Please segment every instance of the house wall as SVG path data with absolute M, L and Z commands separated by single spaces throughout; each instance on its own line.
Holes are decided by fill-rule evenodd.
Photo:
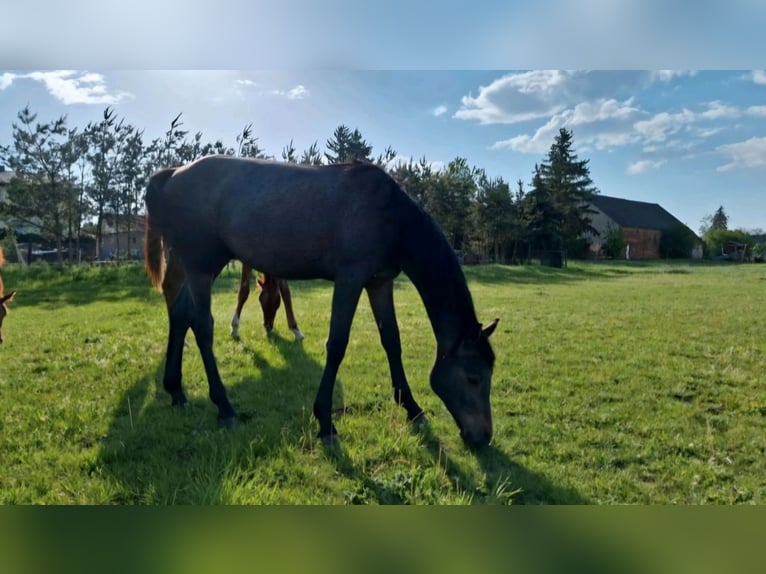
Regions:
M 661 231 L 652 229 L 644 229 L 623 227 L 622 230 L 623 241 L 630 246 L 630 259 L 656 259 L 660 258 L 660 247 Z

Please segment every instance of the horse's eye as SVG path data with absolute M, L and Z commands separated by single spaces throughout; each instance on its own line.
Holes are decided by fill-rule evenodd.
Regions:
M 475 375 L 468 375 L 467 378 L 470 385 L 475 386 L 479 386 L 480 384 L 480 377 L 479 377 Z

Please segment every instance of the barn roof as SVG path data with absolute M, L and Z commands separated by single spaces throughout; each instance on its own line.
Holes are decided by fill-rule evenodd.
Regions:
M 658 204 L 617 198 L 598 194 L 593 197 L 592 204 L 608 216 L 617 224 L 622 227 L 664 230 L 685 225 Z

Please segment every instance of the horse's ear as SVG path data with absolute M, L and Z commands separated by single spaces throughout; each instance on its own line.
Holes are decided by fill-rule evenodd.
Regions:
M 497 318 L 491 322 L 488 326 L 482 329 L 482 333 L 488 338 L 493 334 L 499 321 L 499 318 Z
M 0 297 L 0 303 L 5 303 L 13 300 L 16 290 L 12 290 L 11 292 L 4 296 Z

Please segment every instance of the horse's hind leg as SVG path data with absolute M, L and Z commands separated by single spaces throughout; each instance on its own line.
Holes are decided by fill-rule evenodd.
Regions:
M 182 388 L 182 362 L 185 343 L 185 336 L 190 326 L 191 316 L 193 309 L 185 281 L 185 275 L 183 268 L 174 251 L 171 250 L 168 255 L 167 267 L 162 285 L 162 290 L 165 297 L 169 322 L 169 328 L 163 384 L 164 389 L 171 395 L 173 405 L 185 405 L 187 400 Z
M 326 345 L 327 357 L 325 366 L 313 408 L 313 412 L 319 423 L 319 431 L 318 436 L 323 440 L 332 440 L 337 433 L 332 421 L 332 396 L 338 369 L 344 357 L 349 338 L 352 321 L 362 289 L 361 285 L 336 281 L 333 293 L 329 336 Z
M 278 279 L 279 290 L 285 305 L 285 311 L 287 318 L 288 326 L 293 333 L 297 341 L 301 341 L 305 338 L 298 326 L 293 310 L 290 290 L 287 281 L 282 279 Z
M 243 263 L 242 264 L 240 283 L 238 293 L 238 301 L 236 309 L 231 322 L 231 336 L 235 339 L 239 339 L 239 333 L 238 329 L 242 310 L 249 296 L 252 276 L 252 268 Z
M 386 353 L 391 374 L 394 397 L 397 403 L 405 408 L 409 421 L 415 421 L 420 424 L 425 422 L 424 413 L 413 397 L 411 390 L 406 377 L 401 359 L 401 346 L 400 337 L 393 300 L 393 280 L 382 283 L 374 283 L 366 287 L 369 299 L 379 332 L 382 345 Z
M 182 389 L 182 362 L 185 343 L 185 335 L 191 325 L 191 315 L 193 311 L 188 291 L 181 287 L 173 301 L 168 303 L 169 329 L 165 368 L 163 380 L 163 387 L 172 396 L 172 405 L 184 406 L 188 401 Z
M 219 412 L 218 417 L 219 425 L 223 427 L 232 427 L 235 422 L 235 413 L 227 397 L 225 389 L 221 380 L 213 350 L 214 330 L 214 321 L 211 310 L 211 290 L 214 276 L 210 275 L 189 273 L 188 284 L 194 307 L 191 324 L 202 359 L 208 381 L 210 399 L 218 408 Z

